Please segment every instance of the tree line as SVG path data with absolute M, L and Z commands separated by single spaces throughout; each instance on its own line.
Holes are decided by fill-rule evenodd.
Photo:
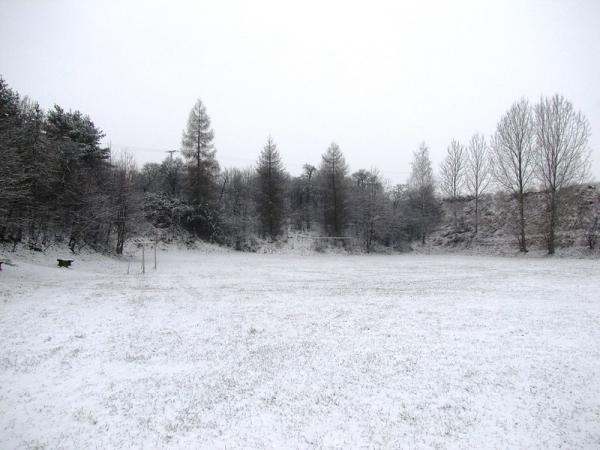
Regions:
M 112 160 L 110 149 L 100 145 L 104 134 L 89 117 L 78 111 L 66 111 L 58 105 L 44 112 L 38 104 L 26 97 L 22 98 L 0 78 L 0 240 L 16 243 L 24 241 L 35 249 L 50 241 L 65 240 L 72 251 L 86 244 L 99 248 L 115 242 L 117 252 L 121 251 L 126 238 L 130 212 L 133 208 L 135 166 L 131 157 L 124 157 L 116 161 Z
M 570 186 L 587 181 L 590 176 L 589 124 L 583 113 L 575 110 L 571 102 L 559 94 L 548 98 L 542 98 L 533 107 L 525 98 L 515 102 L 501 118 L 494 133 L 487 143 L 483 135 L 475 134 L 466 146 L 455 140 L 451 142 L 440 172 L 440 186 L 443 194 L 454 201 L 465 192 L 475 199 L 475 232 L 477 232 L 479 217 L 478 205 L 481 195 L 492 186 L 502 189 L 516 198 L 518 206 L 514 219 L 518 226 L 518 243 L 520 252 L 527 252 L 526 195 L 533 190 L 543 193 L 544 225 L 543 233 L 549 254 L 555 253 L 556 232 L 561 211 L 564 206 L 564 194 Z
M 517 225 L 519 250 L 527 252 L 525 196 L 535 188 L 544 193 L 546 221 L 545 235 L 549 254 L 555 251 L 555 234 L 566 187 L 586 180 L 589 174 L 589 123 L 562 95 L 542 99 L 532 107 L 525 98 L 514 103 L 501 118 L 493 135 L 488 138 L 476 132 L 466 145 L 452 139 L 436 178 L 426 143 L 415 150 L 407 184 L 390 185 L 376 169 L 361 169 L 351 173 L 340 146 L 332 142 L 324 152 L 318 165 L 304 164 L 301 175 L 291 176 L 286 170 L 276 142 L 269 136 L 252 167 L 222 169 L 218 164 L 210 118 L 201 100 L 197 101 L 190 112 L 181 143 L 181 157 L 168 156 L 160 163 L 149 163 L 138 169 L 131 155 L 124 153 L 116 159 L 109 148 L 101 145 L 104 134 L 88 116 L 56 106 L 44 112 L 36 102 L 21 97 L 0 78 L 0 241 L 25 242 L 35 249 L 61 239 L 74 251 L 84 246 L 100 249 L 112 248 L 120 255 L 127 238 L 137 231 L 143 216 L 156 227 L 179 226 L 203 239 L 247 250 L 255 237 L 277 241 L 290 228 L 346 242 L 359 242 L 366 252 L 379 247 L 401 248 L 415 239 L 424 244 L 442 218 L 442 200 L 456 205 L 467 196 L 474 201 L 473 234 L 479 231 L 480 200 L 488 191 L 501 189 L 515 198 L 514 220 Z

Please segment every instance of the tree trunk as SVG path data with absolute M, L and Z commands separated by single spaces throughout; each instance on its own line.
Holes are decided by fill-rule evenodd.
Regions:
M 68 246 L 72 253 L 75 253 L 75 248 L 77 240 L 76 235 L 73 233 L 71 233 L 69 241 Z
M 524 195 L 521 191 L 518 196 L 519 208 L 519 224 L 520 232 L 519 243 L 520 251 L 524 253 L 528 252 L 526 243 L 525 226 L 524 203 Z
M 332 181 L 333 199 L 333 203 L 334 225 L 334 232 L 337 237 L 339 234 L 338 228 L 337 205 L 336 181 L 335 176 L 335 160 L 333 160 L 332 163 Z
M 126 223 L 124 217 L 122 216 L 118 224 L 117 222 L 116 229 L 117 233 L 116 252 L 117 255 L 121 255 L 123 253 L 123 249 L 125 240 L 126 228 Z
M 556 202 L 556 193 L 551 191 L 550 195 L 549 210 L 549 225 L 547 246 L 548 248 L 548 254 L 553 255 L 555 252 L 555 238 L 556 216 L 556 209 L 557 211 Z
M 475 196 L 475 234 L 479 233 L 478 232 L 479 210 L 478 208 L 479 204 L 479 199 L 477 193 Z
M 426 239 L 425 227 L 426 227 L 425 221 L 426 221 L 425 212 L 426 206 L 425 208 L 425 203 L 422 192 L 421 194 L 421 216 L 420 220 L 421 230 L 421 235 L 422 245 L 425 245 Z

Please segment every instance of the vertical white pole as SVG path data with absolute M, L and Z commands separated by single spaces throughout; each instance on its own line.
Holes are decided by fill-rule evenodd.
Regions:
M 145 271 L 145 248 L 146 247 L 142 246 L 142 272 L 144 275 Z
M 158 269 L 157 268 L 157 243 L 155 240 L 154 251 L 154 270 Z

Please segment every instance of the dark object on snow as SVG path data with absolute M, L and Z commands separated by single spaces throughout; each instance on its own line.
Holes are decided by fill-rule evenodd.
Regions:
M 71 260 L 57 259 L 58 263 L 58 267 L 63 267 L 67 268 L 71 266 L 71 263 L 75 260 Z
M 0 272 L 2 269 L 2 265 L 4 262 L 5 261 L 0 261 Z

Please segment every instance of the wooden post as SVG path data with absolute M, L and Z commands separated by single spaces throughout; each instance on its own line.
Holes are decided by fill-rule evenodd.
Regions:
M 154 270 L 158 269 L 157 268 L 157 243 L 155 240 L 154 251 Z
M 142 273 L 145 274 L 145 248 L 146 247 L 142 246 Z

